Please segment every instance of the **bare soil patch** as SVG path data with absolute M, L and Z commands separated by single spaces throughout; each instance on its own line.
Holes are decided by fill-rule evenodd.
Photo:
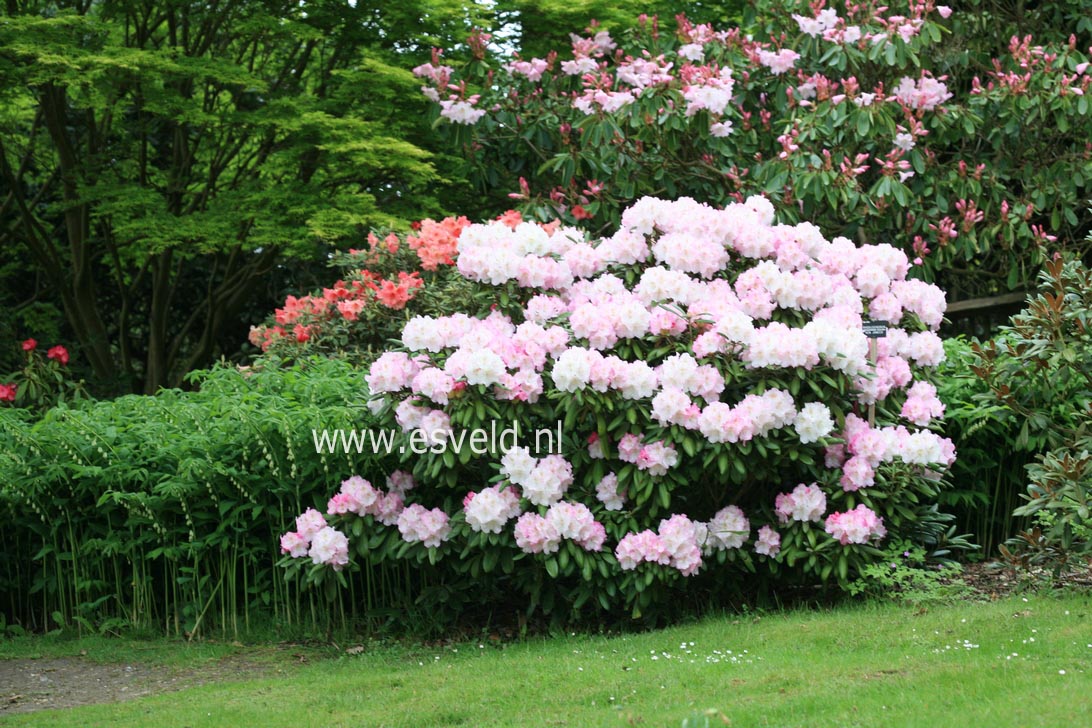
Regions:
M 38 710 L 64 708 L 100 703 L 119 702 L 216 682 L 264 677 L 279 671 L 267 663 L 261 664 L 249 660 L 244 656 L 230 656 L 199 667 L 175 667 L 141 663 L 106 664 L 80 657 L 0 660 L 0 716 Z

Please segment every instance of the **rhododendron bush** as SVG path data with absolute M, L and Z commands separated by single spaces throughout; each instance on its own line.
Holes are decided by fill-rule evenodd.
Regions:
M 887 244 L 859 246 L 844 238 L 826 239 L 812 224 L 775 225 L 773 206 L 754 196 L 721 210 L 685 198 L 672 202 L 644 197 L 622 213 L 620 227 L 609 237 L 589 241 L 578 229 L 525 222 L 469 225 L 458 238 L 457 272 L 495 306 L 485 315 L 414 316 L 402 329 L 399 346 L 380 355 L 367 372 L 371 410 L 393 430 L 403 469 L 381 482 L 347 479 L 324 509 L 305 512 L 282 540 L 285 562 L 320 579 L 357 562 L 428 559 L 455 579 L 493 575 L 537 604 L 625 606 L 636 616 L 647 612 L 658 590 L 692 583 L 732 584 L 744 571 L 793 580 L 846 582 L 850 574 L 882 553 L 875 547 L 886 538 L 935 538 L 933 503 L 955 450 L 937 431 L 944 410 L 925 374 L 944 358 L 937 330 L 945 309 L 945 295 L 933 285 L 911 278 L 907 254 Z M 518 427 L 521 438 L 471 451 L 466 432 Z M 888 329 L 871 354 L 863 320 L 885 321 Z M 547 444 L 537 430 L 561 431 L 562 442 Z
M 449 296 L 461 297 L 458 289 L 461 279 L 448 271 L 456 259 L 458 235 L 470 223 L 466 217 L 449 217 L 439 221 L 428 219 L 413 224 L 413 232 L 403 235 L 392 232 L 382 236 L 369 232 L 366 247 L 336 254 L 330 262 L 343 270 L 343 278 L 319 292 L 302 296 L 288 296 L 283 307 L 276 309 L 268 322 L 251 328 L 250 342 L 264 352 L 292 360 L 308 353 L 343 354 L 350 352 L 367 356 L 376 349 L 381 349 L 391 337 L 397 337 L 405 320 L 398 312 L 431 312 L 450 308 Z
M 1088 183 L 1092 176 L 1092 105 L 1087 27 L 1074 27 L 1068 44 L 1043 45 L 1034 37 L 1013 37 L 1006 52 L 993 59 L 982 49 L 990 43 L 954 33 L 986 33 L 929 0 L 885 3 L 758 2 L 746 28 L 718 28 L 694 24 L 681 15 L 674 23 L 641 16 L 628 31 L 594 27 L 544 58 L 513 58 L 480 34 L 462 51 L 435 51 L 433 61 L 415 69 L 453 146 L 468 158 L 470 173 L 487 193 L 508 195 L 539 220 L 558 218 L 604 232 L 617 223 L 625 204 L 643 195 L 681 196 L 721 205 L 756 193 L 768 195 L 783 221 L 810 220 L 829 236 L 843 235 L 860 242 L 889 242 L 923 262 L 922 275 L 962 298 L 1031 287 L 1044 247 L 1086 249 Z

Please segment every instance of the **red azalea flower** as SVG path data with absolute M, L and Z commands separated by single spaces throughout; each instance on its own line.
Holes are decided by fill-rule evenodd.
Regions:
M 17 389 L 14 384 L 0 384 L 0 401 L 14 402 L 16 395 Z
M 376 298 L 384 305 L 394 310 L 401 310 L 412 297 L 411 289 L 409 284 L 405 282 L 396 285 L 390 279 L 382 282 L 376 294 Z
M 22 347 L 23 351 L 28 352 L 33 351 L 37 346 L 37 342 L 34 338 L 29 338 L 22 342 Z
M 502 223 L 515 230 L 519 224 L 523 221 L 521 213 L 515 210 L 509 210 L 496 218 L 497 221 Z
M 576 205 L 571 209 L 571 213 L 576 220 L 588 219 L 592 217 L 582 205 Z
M 67 365 L 69 361 L 69 354 L 65 347 L 58 345 L 49 349 L 47 353 L 47 358 L 58 361 L 62 365 Z

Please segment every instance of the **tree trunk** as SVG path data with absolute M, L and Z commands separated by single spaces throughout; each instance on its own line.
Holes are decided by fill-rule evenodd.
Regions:
M 100 314 L 94 279 L 94 253 L 89 234 L 89 211 L 86 203 L 79 203 L 78 161 L 74 147 L 67 133 L 67 103 L 66 90 L 51 83 L 43 86 L 40 97 L 40 103 L 47 129 L 56 149 L 59 165 L 63 199 L 67 205 L 64 215 L 66 237 L 70 253 L 71 272 L 62 285 L 64 307 L 82 348 L 97 377 L 105 381 L 111 381 L 116 373 L 116 364 L 112 355 L 108 332 Z

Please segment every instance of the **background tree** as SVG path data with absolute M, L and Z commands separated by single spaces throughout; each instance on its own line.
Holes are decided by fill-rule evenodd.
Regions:
M 931 3 L 866 4 L 822 9 L 807 3 L 761 2 L 743 8 L 740 23 L 701 27 L 696 19 L 638 18 L 599 45 L 593 28 L 577 43 L 566 38 L 528 67 L 514 66 L 504 48 L 444 57 L 458 86 L 433 89 L 439 101 L 471 103 L 471 117 L 459 118 L 437 103 L 441 129 L 468 160 L 467 173 L 497 210 L 514 204 L 542 220 L 558 217 L 597 232 L 611 228 L 621 210 L 639 196 L 690 197 L 718 205 L 756 193 L 768 196 L 785 220 L 809 219 L 829 235 L 896 243 L 923 261 L 919 274 L 942 285 L 953 300 L 986 297 L 1018 301 L 1032 284 L 1045 252 L 1059 248 L 1088 253 L 1088 185 L 1092 175 L 1092 69 L 1089 65 L 1092 23 L 1087 0 L 1063 3 L 969 3 L 963 12 Z
M 641 13 L 657 17 L 671 26 L 674 16 L 684 12 L 696 22 L 708 22 L 724 24 L 740 21 L 745 4 L 737 0 L 706 0 L 702 2 L 681 2 L 669 0 L 654 0 L 650 2 L 636 2 L 632 0 L 502 0 L 495 5 L 496 15 L 497 38 L 510 51 L 518 52 L 522 58 L 546 57 L 551 51 L 568 47 L 570 34 L 583 32 L 591 23 L 614 32 L 632 27 Z
M 483 21 L 475 7 L 456 2 L 363 3 L 215 0 L 211 3 L 113 0 L 51 3 L 10 0 L 0 17 L 0 239 L 6 254 L 2 305 L 26 312 L 53 305 L 62 312 L 100 391 L 147 391 L 179 383 L 186 372 L 234 349 L 245 339 L 244 313 L 257 299 L 261 311 L 284 292 L 266 290 L 286 260 L 322 261 L 329 246 L 375 226 L 398 226 L 460 202 L 457 182 L 446 184 L 452 160 L 433 156 L 421 146 L 428 133 L 424 103 L 407 68 L 427 57 L 432 44 L 449 44 Z

